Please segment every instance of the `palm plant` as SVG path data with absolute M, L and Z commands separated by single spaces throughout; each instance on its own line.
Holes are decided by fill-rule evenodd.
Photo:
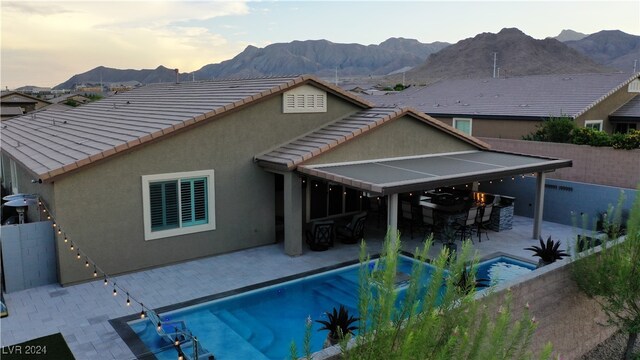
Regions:
M 327 341 L 328 345 L 334 345 L 343 339 L 348 335 L 359 328 L 353 324 L 360 319 L 356 317 L 350 316 L 348 310 L 341 304 L 338 310 L 334 307 L 332 313 L 327 313 L 328 320 L 317 320 L 315 321 L 323 325 L 318 331 L 329 330 Z
M 533 246 L 523 249 L 528 250 L 535 252 L 532 256 L 537 256 L 541 259 L 539 259 L 538 268 L 552 263 L 565 257 L 570 256 L 565 251 L 559 249 L 560 241 L 555 241 L 551 239 L 550 235 L 545 243 L 541 237 L 539 238 L 540 246 Z

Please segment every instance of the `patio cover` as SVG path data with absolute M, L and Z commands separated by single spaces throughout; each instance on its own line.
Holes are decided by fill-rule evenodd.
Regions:
M 301 173 L 376 194 L 385 195 L 431 189 L 439 187 L 463 184 L 475 181 L 487 181 L 504 177 L 530 173 L 547 172 L 560 168 L 572 166 L 572 161 L 542 157 L 494 151 L 478 151 L 436 154 L 422 156 L 385 159 L 357 162 L 333 164 L 313 165 L 299 165 L 296 170 Z

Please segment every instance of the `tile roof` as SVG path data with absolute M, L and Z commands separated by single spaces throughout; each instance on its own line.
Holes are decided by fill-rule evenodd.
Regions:
M 616 118 L 633 118 L 640 119 L 640 95 L 636 95 L 635 97 L 628 102 L 613 113 L 612 112 L 611 117 Z
M 337 146 L 385 123 L 399 118 L 405 115 L 409 115 L 476 146 L 481 149 L 488 149 L 488 145 L 420 112 L 409 108 L 377 107 L 360 111 L 313 131 L 263 154 L 256 156 L 255 160 L 263 166 L 279 168 L 294 169 L 300 164 Z
M 23 115 L 24 113 L 23 109 L 21 107 L 17 106 L 2 106 L 0 109 L 1 114 L 5 116 L 12 116 Z
M 562 115 L 579 116 L 609 95 L 639 76 L 637 74 L 632 76 L 629 74 L 615 73 L 608 74 L 541 75 L 506 78 L 443 80 L 426 87 L 410 88 L 397 94 L 382 96 L 362 96 L 378 105 L 410 106 L 433 116 L 456 115 L 510 117 L 530 117 L 537 118 Z
M 233 80 L 154 84 L 118 94 L 111 97 L 63 112 L 40 112 L 10 119 L 2 122 L 2 141 L 0 148 L 15 160 L 45 181 L 89 164 L 170 134 L 199 122 L 220 116 L 231 110 L 243 107 L 259 99 L 278 94 L 292 87 L 310 83 L 365 108 L 372 105 L 366 101 L 312 76 L 299 76 Z M 21 121 L 27 116 L 30 121 Z

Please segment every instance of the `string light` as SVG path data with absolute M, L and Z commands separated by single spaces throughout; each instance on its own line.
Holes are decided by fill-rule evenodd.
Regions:
M 492 184 L 492 180 L 490 180 L 489 183 Z
M 54 228 L 58 235 L 62 237 L 64 243 L 68 243 L 70 251 L 75 251 L 78 260 L 85 258 L 85 267 L 89 268 L 89 267 L 93 266 L 93 277 L 98 278 L 98 267 L 87 255 L 81 252 L 80 248 L 75 245 L 63 231 L 60 225 L 54 218 L 53 221 L 51 213 L 41 199 L 38 199 L 38 205 L 42 207 L 42 212 L 47 215 L 47 219 L 52 221 L 52 228 Z M 147 314 L 144 305 L 131 296 L 127 289 L 120 287 L 114 282 L 113 285 L 113 295 L 114 297 L 118 295 L 118 288 L 124 293 L 126 293 L 126 306 L 130 308 L 132 301 L 141 305 L 140 317 L 141 319 L 145 319 Z M 100 272 L 104 275 L 104 284 L 105 286 L 109 285 L 109 276 L 103 271 Z M 180 351 L 181 356 L 184 360 L 184 354 Z M 157 326 L 161 326 L 160 322 Z
M 515 177 L 513 176 L 511 177 L 512 181 L 515 180 Z
M 143 319 L 146 317 L 146 314 L 144 310 L 144 305 L 141 303 L 140 302 L 141 307 L 140 318 Z
M 180 341 L 177 334 L 176 334 L 174 342 L 174 346 L 176 346 L 176 347 L 180 345 Z
M 162 326 L 161 322 L 158 322 L 157 325 L 157 330 L 160 331 L 162 330 Z

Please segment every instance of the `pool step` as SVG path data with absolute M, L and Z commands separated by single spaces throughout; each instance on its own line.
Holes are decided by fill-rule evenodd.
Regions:
M 240 309 L 232 312 L 234 316 L 244 323 L 252 324 L 251 329 L 254 331 L 250 339 L 251 343 L 257 348 L 262 351 L 263 350 L 268 349 L 270 345 L 274 342 L 275 337 L 272 330 L 255 319 L 255 317 L 244 310 Z
M 314 290 L 313 291 L 316 297 L 322 302 L 331 304 L 337 308 L 339 304 L 343 304 L 349 311 L 353 313 L 357 311 L 358 301 L 357 296 L 344 291 L 338 287 L 330 283 L 323 283 L 320 287 Z M 331 311 L 331 308 L 327 308 L 326 311 Z
M 225 310 L 217 311 L 216 315 L 239 335 L 247 341 L 258 350 L 262 351 L 268 348 L 274 341 L 275 337 L 271 329 L 263 325 L 250 314 L 243 310 L 242 309 L 229 311 Z
M 268 358 L 243 338 L 234 328 L 230 326 L 218 316 L 210 312 L 204 312 L 196 318 L 188 320 L 188 326 L 198 338 L 202 345 L 214 354 L 217 359 L 245 359 L 268 360 Z M 188 348 L 188 354 L 191 354 L 192 349 Z

